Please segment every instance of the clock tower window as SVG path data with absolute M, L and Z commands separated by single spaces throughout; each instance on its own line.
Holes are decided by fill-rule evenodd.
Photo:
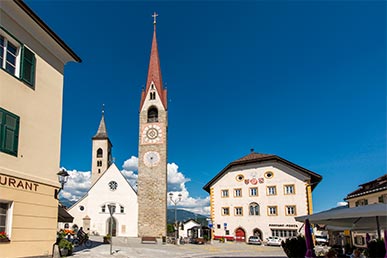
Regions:
M 156 98 L 156 93 L 154 92 L 150 92 L 150 100 L 155 100 Z
M 158 111 L 156 107 L 153 107 L 149 108 L 148 112 L 148 116 L 147 120 L 148 124 L 150 122 L 158 122 Z

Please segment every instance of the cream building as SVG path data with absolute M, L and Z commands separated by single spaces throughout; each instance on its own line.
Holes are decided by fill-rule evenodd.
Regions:
M 248 237 L 254 235 L 258 236 L 263 240 L 270 236 L 277 236 L 284 238 L 296 236 L 299 232 L 303 223 L 295 222 L 294 216 L 312 214 L 312 191 L 322 179 L 321 176 L 275 155 L 261 154 L 256 153 L 252 150 L 250 154 L 230 163 L 203 187 L 210 195 L 210 214 L 212 222 L 214 239 L 224 237 L 241 241 L 247 241 Z
M 347 195 L 345 199 L 348 203 L 349 208 L 366 205 L 380 203 L 387 203 L 387 174 L 386 174 L 378 178 L 369 182 L 359 185 L 359 188 L 352 192 Z M 370 236 L 370 239 L 374 239 L 378 238 L 377 231 L 361 230 L 351 231 L 352 242 L 355 246 L 359 247 L 366 248 L 366 236 L 367 232 Z
M 0 238 L 0 257 L 51 256 L 53 251 L 53 245 L 56 241 L 56 237 L 58 214 L 58 201 L 55 197 L 55 193 L 60 187 L 56 174 L 59 172 L 62 122 L 62 104 L 64 73 L 64 65 L 69 62 L 81 62 L 80 58 L 22 1 L 0 1 L 0 181 L 0 232 L 5 231 L 7 238 Z

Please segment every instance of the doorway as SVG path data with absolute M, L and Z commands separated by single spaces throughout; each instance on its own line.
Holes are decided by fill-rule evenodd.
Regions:
M 116 225 L 117 227 L 116 221 L 113 216 L 107 220 L 107 234 L 110 234 L 110 231 L 112 236 L 116 236 Z
M 245 231 L 241 228 L 237 228 L 235 231 L 236 241 L 239 242 L 243 242 L 247 241 L 245 239 Z

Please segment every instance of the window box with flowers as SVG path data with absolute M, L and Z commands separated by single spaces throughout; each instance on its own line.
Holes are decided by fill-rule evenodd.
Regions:
M 0 243 L 9 242 L 10 242 L 9 238 L 7 237 L 6 232 L 2 231 L 4 232 L 0 232 Z

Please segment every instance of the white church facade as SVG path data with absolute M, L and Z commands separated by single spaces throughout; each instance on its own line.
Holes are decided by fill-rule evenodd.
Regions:
M 93 235 L 107 235 L 110 231 L 110 226 L 112 226 L 112 235 L 116 236 L 137 237 L 137 229 L 138 211 L 137 194 L 132 187 L 124 177 L 115 164 L 112 164 L 96 182 L 92 186 L 87 194 L 71 207 L 68 211 L 74 218 L 73 225 L 81 226 L 88 232 Z M 111 220 L 109 209 L 109 205 L 116 207 Z
M 92 235 L 106 235 L 111 233 L 114 236 L 137 237 L 138 210 L 137 193 L 129 183 L 114 163 L 111 163 L 111 145 L 108 139 L 103 115 L 99 127 L 97 134 L 93 138 L 93 143 L 92 174 L 91 179 L 93 183 L 90 189 L 84 196 L 68 209 L 69 214 L 73 216 L 74 220 L 70 227 L 83 227 L 84 231 Z M 112 217 L 110 215 L 109 206 L 115 207 Z M 101 168 L 106 164 L 110 166 L 101 173 Z

